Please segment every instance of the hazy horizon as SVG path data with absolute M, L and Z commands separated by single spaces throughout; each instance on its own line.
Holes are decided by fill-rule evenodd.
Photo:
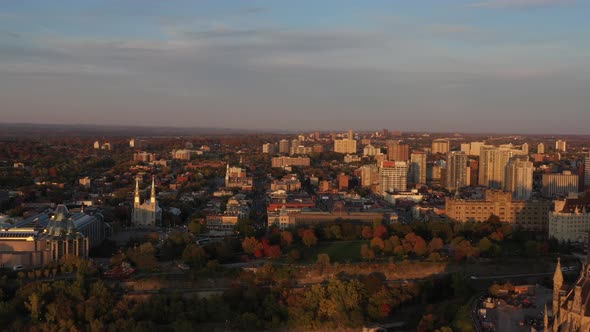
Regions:
M 390 129 L 408 132 L 511 133 L 549 135 L 587 134 L 586 126 L 590 118 L 590 46 L 588 37 L 590 2 L 579 0 L 526 0 L 370 1 L 359 3 L 347 0 L 305 1 L 188 1 L 166 2 L 129 0 L 125 1 L 0 1 L 0 122 L 5 123 L 116 125 L 287 131 L 292 132 Z

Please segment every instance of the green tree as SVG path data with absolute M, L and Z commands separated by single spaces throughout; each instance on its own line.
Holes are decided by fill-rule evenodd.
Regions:
M 200 234 L 206 231 L 206 227 L 196 220 L 192 220 L 189 225 L 189 229 L 191 233 L 196 234 Z
M 486 254 L 489 253 L 492 248 L 493 244 L 487 237 L 484 237 L 479 241 L 478 246 L 479 249 L 482 254 Z

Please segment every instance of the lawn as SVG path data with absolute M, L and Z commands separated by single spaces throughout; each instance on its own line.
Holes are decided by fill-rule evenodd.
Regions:
M 336 262 L 340 263 L 351 262 L 357 262 L 361 260 L 360 253 L 361 244 L 368 242 L 359 240 L 357 241 L 346 241 L 324 242 L 319 242 L 316 246 L 309 248 L 305 247 L 301 248 L 303 255 L 303 262 L 308 263 L 315 263 L 317 260 L 317 255 L 324 253 L 330 255 L 330 262 Z

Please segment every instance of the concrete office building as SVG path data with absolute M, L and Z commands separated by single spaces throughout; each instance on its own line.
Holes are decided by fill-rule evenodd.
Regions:
M 570 193 L 578 193 L 579 189 L 579 179 L 578 175 L 574 174 L 570 171 L 564 171 L 560 175 L 559 173 L 545 174 L 542 175 L 542 192 L 543 196 L 548 197 L 554 197 L 562 195 L 567 195 Z

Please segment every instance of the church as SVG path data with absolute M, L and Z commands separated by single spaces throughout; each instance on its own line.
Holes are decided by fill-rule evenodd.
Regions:
M 553 317 L 550 321 L 547 310 L 545 310 L 545 331 L 558 332 L 586 332 L 590 331 L 590 250 L 589 256 L 586 260 L 579 277 L 571 286 L 565 285 L 560 260 L 558 260 L 554 276 L 553 302 L 552 305 Z
M 152 179 L 151 192 L 150 199 L 146 199 L 142 204 L 141 200 L 139 188 L 139 178 L 136 179 L 136 186 L 135 191 L 133 211 L 132 218 L 132 225 L 139 227 L 155 227 L 162 218 L 162 210 L 159 206 L 156 197 L 155 184 L 155 180 L 152 175 Z

